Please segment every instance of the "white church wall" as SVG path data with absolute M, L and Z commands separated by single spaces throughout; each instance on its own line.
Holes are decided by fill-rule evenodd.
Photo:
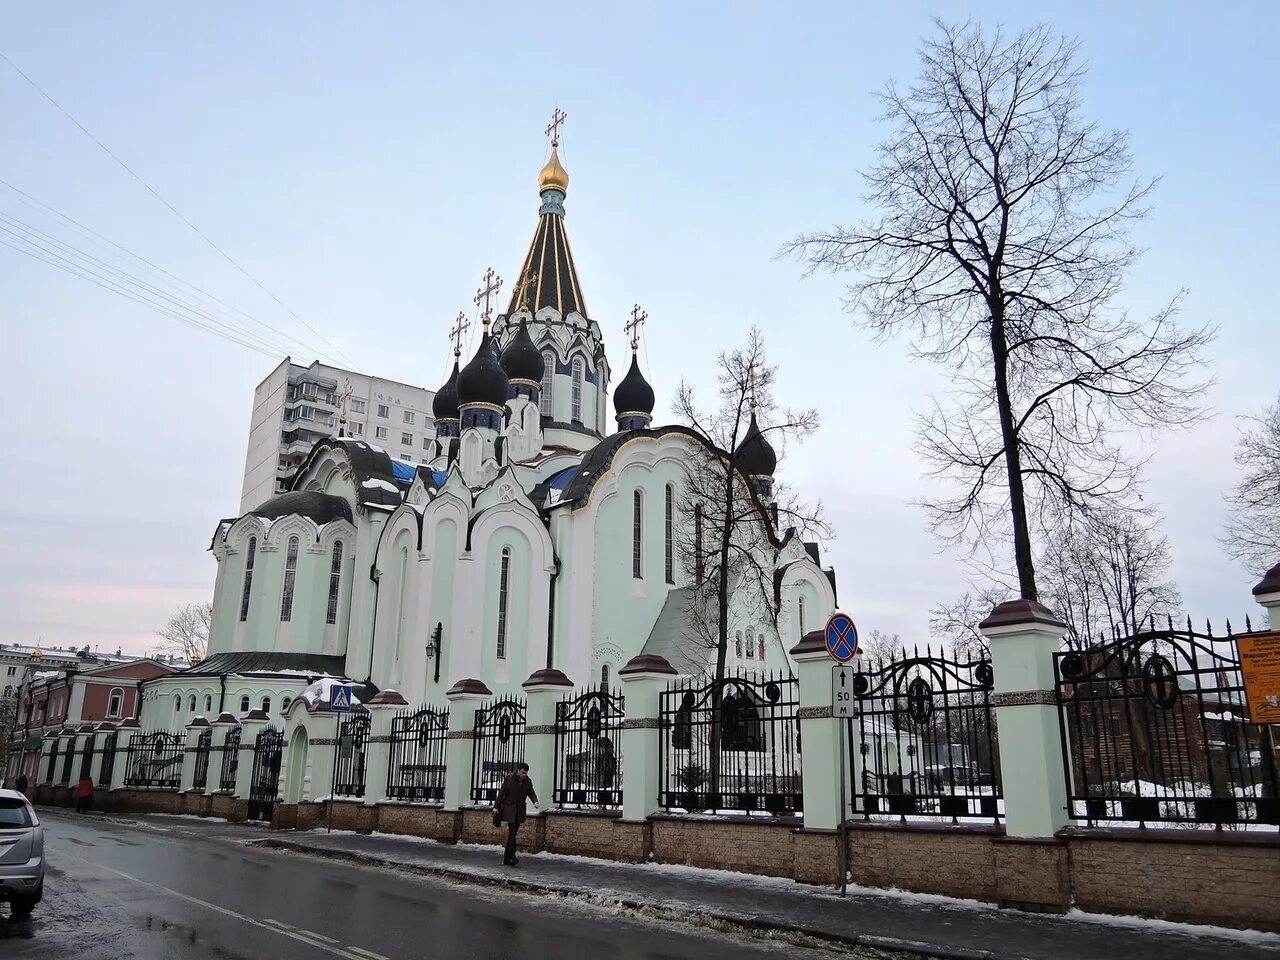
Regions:
M 343 641 L 347 676 L 357 680 L 364 680 L 369 674 L 375 602 L 380 593 L 369 572 L 378 563 L 377 550 L 383 527 L 388 519 L 388 514 L 372 511 L 358 515 L 356 542 L 352 560 L 352 573 L 349 590 L 350 602 L 348 621 Z

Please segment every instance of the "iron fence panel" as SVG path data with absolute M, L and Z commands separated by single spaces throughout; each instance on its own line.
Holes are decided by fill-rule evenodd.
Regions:
M 1226 636 L 1195 632 L 1189 620 L 1184 630 L 1167 619 L 1163 627 L 1152 621 L 1145 630 L 1082 649 L 1058 652 L 1053 656 L 1063 758 L 1071 818 L 1091 824 L 1125 822 L 1139 826 L 1170 822 L 1230 826 L 1254 823 L 1280 825 L 1280 731 L 1277 726 L 1252 722 L 1245 695 L 1236 640 L 1228 623 Z
M 371 722 L 370 715 L 366 712 L 352 714 L 342 720 L 339 726 L 338 742 L 335 748 L 332 790 L 334 796 L 363 797 L 365 793 L 367 751 Z
M 790 815 L 804 810 L 801 773 L 798 682 L 794 677 L 744 674 L 713 681 L 693 677 L 677 681 L 660 694 L 660 807 L 696 813 L 740 812 L 749 814 Z
M 181 768 L 185 744 L 183 735 L 166 731 L 156 731 L 149 733 L 137 733 L 131 739 L 126 749 L 126 767 L 124 781 L 125 787 L 144 788 L 177 789 L 180 784 Z
M 279 778 L 283 748 L 283 731 L 273 726 L 267 726 L 260 731 L 255 741 L 249 790 L 247 819 L 259 821 L 270 821 L 275 803 L 278 798 Z
M 193 782 L 193 790 L 205 790 L 208 782 L 208 770 L 211 750 L 212 736 L 212 729 L 205 729 L 200 734 L 197 740 Z
M 241 728 L 237 726 L 229 730 L 224 741 L 219 781 L 219 791 L 235 793 L 241 741 Z
M 476 711 L 473 744 L 473 772 L 471 790 L 472 801 L 476 803 L 493 803 L 504 779 L 514 771 L 523 758 L 526 718 L 525 703 L 513 698 L 496 701 Z
M 997 822 L 1003 817 L 996 723 L 990 700 L 994 677 L 990 659 L 963 660 L 944 651 L 903 651 L 875 664 L 860 664 L 853 676 L 853 696 L 858 718 L 848 721 L 849 770 L 856 811 L 868 819 L 879 817 L 943 819 L 981 818 Z
M 92 776 L 92 766 L 95 755 L 96 735 L 88 738 L 84 749 L 81 754 L 81 759 L 79 775 L 81 779 Z
M 118 734 L 112 730 L 106 737 L 103 744 L 103 756 L 100 773 L 101 785 L 109 789 L 113 779 L 118 739 Z
M 555 742 L 554 803 L 571 807 L 618 808 L 622 803 L 622 759 L 620 738 L 625 711 L 624 697 L 603 687 L 597 690 L 587 690 L 563 700 L 556 705 Z
M 63 762 L 62 771 L 60 777 L 60 783 L 65 785 L 70 783 L 73 765 L 76 755 L 76 737 L 69 737 L 67 740 L 67 747 L 63 757 Z
M 391 727 L 390 762 L 388 770 L 387 794 L 389 798 L 419 802 L 436 803 L 443 802 L 445 781 L 445 758 L 448 728 L 448 709 L 425 707 L 415 712 L 403 711 L 393 719 Z

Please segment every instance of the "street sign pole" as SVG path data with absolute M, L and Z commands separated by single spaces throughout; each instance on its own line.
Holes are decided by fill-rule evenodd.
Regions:
M 846 728 L 853 715 L 853 682 L 854 668 L 846 665 L 858 652 L 859 647 L 857 627 L 848 615 L 837 611 L 828 619 L 824 632 L 824 639 L 828 654 L 835 663 L 832 672 L 832 717 L 838 724 L 837 740 L 839 756 L 839 805 L 838 838 L 840 845 L 839 861 L 841 870 L 840 892 L 842 897 L 846 895 L 848 878 L 848 788 Z
M 846 792 L 847 787 L 846 756 L 846 728 L 849 722 L 843 718 L 838 721 L 838 747 L 840 755 L 839 769 L 840 783 L 840 814 L 838 836 L 840 847 L 839 859 L 841 874 L 840 892 L 842 897 L 846 896 L 848 873 L 848 846 Z

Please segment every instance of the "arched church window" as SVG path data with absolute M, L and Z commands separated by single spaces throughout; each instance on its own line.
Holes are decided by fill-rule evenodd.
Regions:
M 575 357 L 572 362 L 571 373 L 571 421 L 580 424 L 582 417 L 583 360 L 579 357 Z
M 762 634 L 758 634 L 758 656 L 762 661 L 765 657 L 765 636 Z
M 268 696 L 263 696 L 261 703 L 261 710 L 266 713 L 270 713 L 271 703 L 271 698 Z
M 643 494 L 638 488 L 633 494 L 633 578 L 642 579 L 643 575 L 642 562 L 643 540 Z
M 754 658 L 754 646 L 751 635 L 748 633 L 745 638 L 745 652 L 747 658 Z
M 281 707 L 282 714 L 287 713 L 292 702 L 292 698 L 287 696 L 282 698 Z
M 737 631 L 735 637 L 735 651 L 736 657 L 741 658 L 743 657 L 743 635 L 741 631 Z
M 212 705 L 212 698 L 210 694 L 206 694 L 204 698 L 204 711 L 207 715 L 211 711 Z
M 246 694 L 241 697 L 240 702 L 240 711 L 242 714 L 250 712 L 250 697 Z
M 243 623 L 247 618 L 249 607 L 256 550 L 256 537 L 250 537 L 247 548 L 242 590 L 242 595 L 239 620 Z
M 329 584 L 329 591 L 326 615 L 326 624 L 335 624 L 337 620 L 338 604 L 342 562 L 343 556 L 343 541 L 337 540 L 333 546 Z
M 123 688 L 112 688 L 109 695 L 108 718 L 115 718 L 121 715 L 123 704 L 123 697 L 124 693 Z
M 194 695 L 190 695 L 188 703 L 188 711 L 194 714 L 196 707 L 196 696 Z
M 173 708 L 175 713 L 179 713 L 181 710 L 181 695 L 174 695 Z
M 290 622 L 291 616 L 300 539 L 296 536 L 291 536 L 288 540 L 284 576 L 281 599 L 280 622 Z
M 600 684 L 603 691 L 607 691 L 609 685 L 610 673 L 609 665 L 602 665 L 601 672 L 601 680 Z
M 802 594 L 798 599 L 797 605 L 798 609 L 798 618 L 799 634 L 802 639 L 806 634 L 806 599 Z
M 545 348 L 543 354 L 543 383 L 539 389 L 538 404 L 538 412 L 545 417 L 552 416 L 552 384 L 556 375 L 556 355 Z
M 665 562 L 665 579 L 667 584 L 674 584 L 674 486 L 668 483 L 665 488 L 664 548 Z
M 498 659 L 505 659 L 508 621 L 509 585 L 512 553 L 509 546 L 503 548 L 501 554 L 498 593 L 497 631 L 496 655 Z
M 394 630 L 394 658 L 397 662 L 401 659 L 403 635 L 407 610 L 408 591 L 407 586 L 408 556 L 408 546 L 401 549 L 398 585 L 397 608 L 396 620 Z

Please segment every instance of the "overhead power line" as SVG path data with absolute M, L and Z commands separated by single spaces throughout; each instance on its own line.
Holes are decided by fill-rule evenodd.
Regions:
M 194 224 L 90 131 L 31 77 L 1 51 L 0 57 L 34 89 L 154 197 L 177 217 L 208 245 L 277 304 L 328 346 L 335 356 L 343 360 L 354 369 L 358 369 L 352 360 L 322 334 L 301 317 Z

